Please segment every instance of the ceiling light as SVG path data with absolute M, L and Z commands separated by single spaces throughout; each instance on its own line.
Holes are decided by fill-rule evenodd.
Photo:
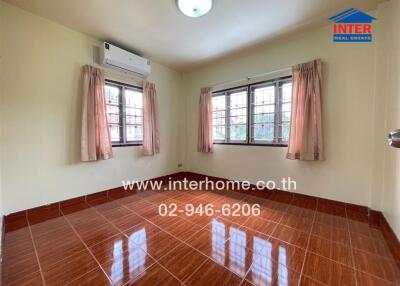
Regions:
M 191 17 L 200 17 L 206 14 L 211 10 L 213 2 L 212 0 L 176 0 L 176 3 L 180 11 L 185 15 Z

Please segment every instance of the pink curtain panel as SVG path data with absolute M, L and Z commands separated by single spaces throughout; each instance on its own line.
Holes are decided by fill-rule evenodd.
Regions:
M 81 161 L 90 161 L 103 160 L 112 158 L 112 147 L 108 125 L 106 111 L 106 106 L 104 90 L 104 76 L 102 70 L 88 65 L 83 67 L 83 100 L 82 119 L 81 152 Z
M 144 84 L 143 95 L 143 155 L 152 155 L 160 153 L 160 148 L 159 125 L 159 118 L 157 100 L 156 89 L 154 83 L 147 82 Z
M 207 87 L 208 88 L 202 88 L 201 91 L 199 105 L 199 114 L 198 137 L 198 152 L 208 153 L 212 153 L 213 151 L 212 125 L 212 93 L 211 88 Z
M 292 68 L 293 83 L 292 94 L 292 105 L 289 142 L 287 156 L 288 159 L 297 160 L 324 160 L 323 148 L 322 127 L 321 102 L 322 66 L 320 59 L 297 65 Z

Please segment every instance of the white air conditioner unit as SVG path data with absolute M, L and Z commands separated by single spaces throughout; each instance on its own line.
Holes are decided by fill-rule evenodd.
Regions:
M 140 76 L 141 77 L 146 77 L 150 75 L 151 69 L 150 63 L 148 59 L 144 58 L 106 42 L 104 42 L 100 50 L 100 58 L 101 64 L 114 69 L 126 71 Z

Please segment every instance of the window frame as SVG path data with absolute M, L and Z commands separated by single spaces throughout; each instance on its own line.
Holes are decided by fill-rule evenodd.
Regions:
M 248 89 L 245 85 L 245 87 L 241 87 L 233 88 L 219 92 L 214 95 L 214 92 L 212 97 L 225 96 L 225 132 L 226 138 L 230 138 L 230 109 L 231 111 L 230 102 L 230 95 L 234 93 L 243 92 L 241 91 L 246 91 L 246 107 L 242 107 L 246 109 L 246 124 L 245 122 L 246 128 L 246 139 L 244 140 L 234 140 L 226 139 L 229 141 L 223 140 L 219 140 L 213 141 L 213 143 L 220 144 L 226 143 L 227 144 L 244 144 L 248 142 L 248 121 L 249 117 L 248 112 L 249 111 L 248 106 L 249 102 L 247 101 L 249 100 L 248 93 Z
M 119 99 L 119 104 L 120 124 L 121 122 L 120 129 L 120 142 L 112 141 L 112 147 L 120 147 L 139 146 L 143 145 L 143 139 L 139 141 L 127 141 L 126 136 L 126 100 L 124 95 L 126 89 L 135 90 L 141 92 L 143 97 L 143 88 L 139 86 L 132 85 L 119 82 L 113 80 L 105 79 L 105 86 L 108 85 L 120 88 Z M 143 119 L 142 121 L 142 129 L 143 127 Z M 106 123 L 109 125 L 111 123 Z
M 234 145 L 255 146 L 288 147 L 288 142 L 281 142 L 282 128 L 281 122 L 282 94 L 281 89 L 283 84 L 290 82 L 292 82 L 292 76 L 285 76 L 265 81 L 262 81 L 226 89 L 214 91 L 212 96 L 226 96 L 226 101 L 225 106 L 228 107 L 229 98 L 229 94 L 239 90 L 247 89 L 247 117 L 246 140 L 242 142 L 222 140 L 213 140 L 213 144 L 224 145 Z M 276 112 L 275 111 L 274 126 L 274 139 L 278 139 L 276 142 L 272 141 L 259 141 L 261 140 L 253 141 L 252 139 L 252 135 L 254 131 L 253 125 L 254 101 L 254 97 L 253 90 L 258 87 L 272 86 L 273 84 L 275 87 L 275 99 L 274 103 Z M 225 115 L 226 129 L 228 129 L 229 112 L 227 111 Z M 276 130 L 277 122 L 280 124 L 278 130 Z

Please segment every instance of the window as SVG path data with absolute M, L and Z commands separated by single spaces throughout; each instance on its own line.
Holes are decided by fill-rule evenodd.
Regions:
M 246 88 L 234 89 L 227 91 L 214 94 L 212 105 L 213 107 L 213 137 L 215 142 L 221 142 L 244 143 L 247 141 L 247 86 Z
M 291 110 L 292 81 L 290 76 L 278 79 L 255 84 L 248 85 L 243 87 L 214 92 L 212 104 L 213 106 L 213 133 L 214 143 L 266 145 L 286 146 L 288 141 Z
M 142 144 L 143 136 L 143 95 L 142 88 L 137 87 L 111 81 L 106 81 L 105 88 L 105 93 L 107 108 L 107 115 L 111 139 L 113 146 L 136 145 Z

